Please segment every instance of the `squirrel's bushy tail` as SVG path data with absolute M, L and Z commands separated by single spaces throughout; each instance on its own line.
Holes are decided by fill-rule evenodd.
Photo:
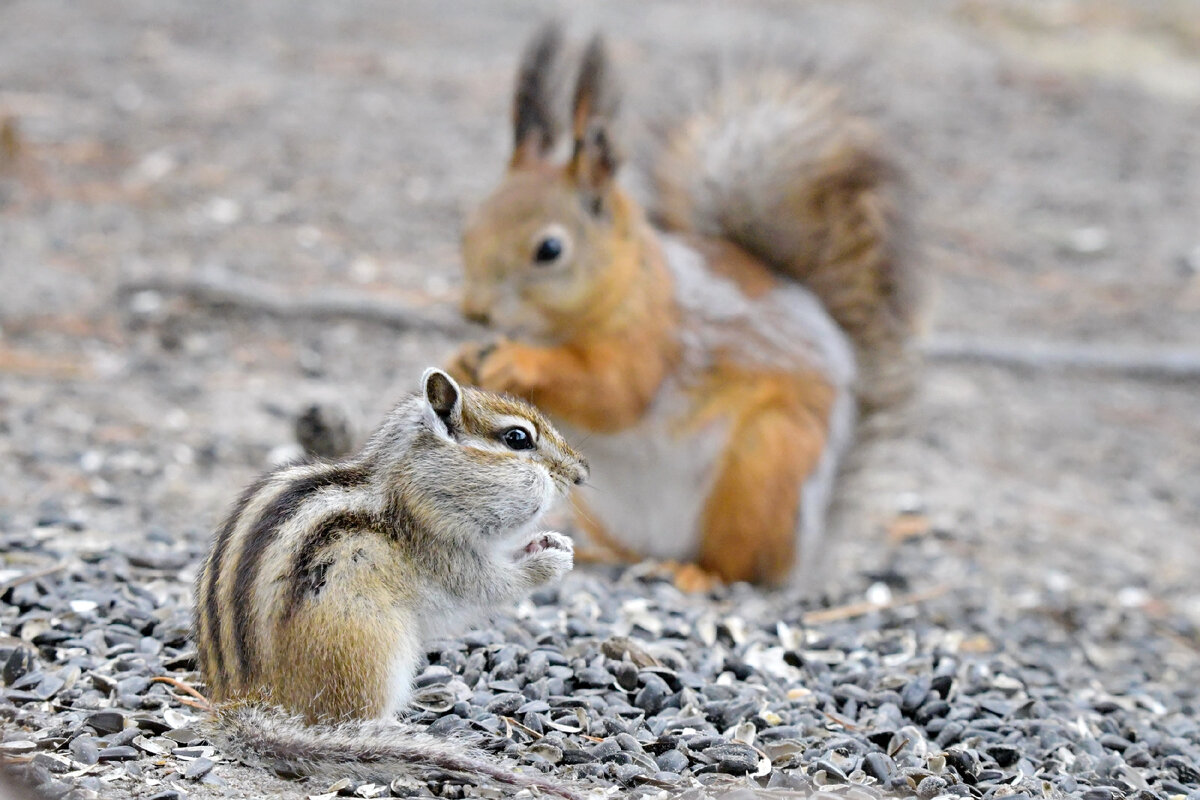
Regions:
M 651 165 L 650 213 L 666 229 L 729 239 L 779 272 L 806 285 L 855 343 L 860 365 L 859 399 L 869 408 L 889 404 L 909 391 L 914 366 L 907 345 L 916 315 L 916 291 L 906 253 L 907 235 L 900 176 L 865 122 L 840 111 L 834 89 L 776 71 L 747 80 L 722 82 L 702 107 L 660 128 Z
M 278 709 L 253 705 L 235 705 L 216 710 L 211 732 L 215 741 L 239 759 L 290 774 L 353 778 L 359 780 L 389 781 L 401 775 L 412 775 L 414 768 L 432 768 L 519 789 L 530 788 L 568 800 L 582 800 L 582 795 L 563 785 L 550 780 L 511 771 L 464 742 L 435 736 L 413 726 L 391 721 L 354 721 L 330 725 L 311 725 Z

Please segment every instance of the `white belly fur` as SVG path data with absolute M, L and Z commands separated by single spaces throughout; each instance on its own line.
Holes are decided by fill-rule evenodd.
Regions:
M 578 443 L 589 462 L 591 478 L 579 492 L 589 511 L 615 540 L 639 553 L 659 559 L 694 560 L 698 554 L 700 515 L 714 478 L 713 473 L 725 440 L 725 425 L 715 424 L 679 435 L 671 431 L 671 417 L 677 418 L 685 400 L 674 387 L 665 387 L 649 411 L 637 425 L 614 434 L 567 431 L 568 440 Z

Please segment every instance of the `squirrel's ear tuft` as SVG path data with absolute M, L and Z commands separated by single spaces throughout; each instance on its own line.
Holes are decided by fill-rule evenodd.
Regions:
M 548 21 L 538 30 L 525 47 L 518 70 L 513 97 L 514 150 L 510 165 L 514 167 L 543 159 L 553 147 L 559 131 L 559 120 L 554 107 L 556 95 L 556 66 L 562 43 L 562 33 L 557 21 Z
M 585 51 L 575 88 L 572 112 L 574 149 L 569 169 L 580 189 L 592 196 L 597 211 L 601 209 L 600 198 L 611 182 L 619 165 L 620 159 L 610 131 L 620 103 L 612 78 L 606 46 L 601 36 L 596 34 Z
M 426 369 L 422 379 L 423 392 L 427 416 L 436 433 L 442 433 L 448 438 L 453 438 L 453 433 L 462 425 L 462 392 L 458 384 L 444 371 L 434 368 Z

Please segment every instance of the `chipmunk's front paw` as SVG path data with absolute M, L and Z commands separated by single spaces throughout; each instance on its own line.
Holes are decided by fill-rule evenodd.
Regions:
M 573 568 L 574 558 L 574 545 L 570 538 L 555 532 L 543 532 L 534 535 L 522 548 L 518 554 L 518 563 L 526 570 L 534 586 L 558 580 Z

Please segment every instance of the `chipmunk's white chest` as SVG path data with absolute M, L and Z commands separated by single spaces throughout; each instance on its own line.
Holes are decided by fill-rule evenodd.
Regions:
M 614 540 L 642 554 L 659 559 L 694 560 L 698 554 L 702 510 L 714 476 L 714 472 L 726 434 L 726 425 L 716 422 L 698 430 L 679 431 L 678 422 L 686 411 L 686 397 L 675 386 L 664 386 L 650 409 L 637 425 L 613 434 L 587 432 L 569 433 L 568 438 L 579 443 L 589 462 L 591 477 L 580 493 L 589 514 L 598 520 Z

